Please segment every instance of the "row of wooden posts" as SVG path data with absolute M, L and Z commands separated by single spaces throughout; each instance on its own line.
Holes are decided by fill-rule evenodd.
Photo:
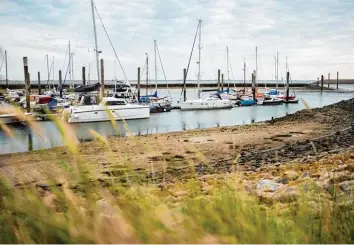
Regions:
M 321 91 L 323 91 L 324 83 L 324 77 L 325 76 L 321 75 Z M 336 89 L 338 89 L 339 77 L 339 73 L 337 70 L 337 77 L 336 82 L 337 80 L 336 85 Z M 328 88 L 330 88 L 330 73 L 328 73 Z

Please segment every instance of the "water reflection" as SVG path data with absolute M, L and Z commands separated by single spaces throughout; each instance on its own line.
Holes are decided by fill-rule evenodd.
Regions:
M 130 132 L 134 135 L 139 135 L 177 131 L 192 129 L 200 129 L 214 127 L 238 125 L 255 122 L 269 120 L 273 118 L 284 116 L 286 113 L 290 114 L 305 108 L 304 104 L 301 102 L 297 104 L 286 104 L 278 106 L 262 106 L 240 107 L 224 110 L 192 111 L 183 111 L 175 110 L 170 112 L 158 114 L 152 114 L 149 119 L 127 121 Z M 3 131 L 0 131 L 0 154 L 16 152 L 21 152 L 54 147 L 63 145 L 62 137 L 60 133 L 52 122 L 39 122 L 44 139 L 35 134 L 29 127 L 20 124 L 11 126 L 14 137 L 12 138 L 8 137 Z M 128 133 L 122 122 L 117 122 L 118 130 L 113 127 L 110 122 L 97 122 L 95 123 L 84 123 L 72 125 L 79 141 L 86 141 L 92 139 L 89 130 L 93 129 L 105 137 L 114 136 L 126 136 Z M 353 97 L 353 93 L 331 93 L 327 92 L 322 95 L 319 93 L 301 93 L 296 96 L 305 100 L 311 108 L 318 107 L 330 104 Z

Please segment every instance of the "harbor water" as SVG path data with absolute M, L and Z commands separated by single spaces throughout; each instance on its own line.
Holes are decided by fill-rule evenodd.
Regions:
M 131 120 L 127 121 L 129 133 L 122 122 L 118 122 L 120 129 L 119 133 L 115 130 L 110 122 L 99 122 L 72 124 L 71 126 L 75 131 L 79 141 L 84 141 L 91 140 L 90 129 L 94 130 L 106 137 L 115 136 L 124 136 L 130 133 L 134 135 L 140 135 L 180 131 L 216 127 L 248 124 L 263 121 L 293 113 L 300 110 L 305 109 L 305 105 L 301 100 L 305 100 L 311 108 L 321 107 L 341 101 L 353 98 L 353 85 L 341 93 L 334 91 L 329 91 L 321 93 L 318 91 L 309 92 L 305 91 L 298 91 L 297 96 L 301 101 L 297 104 L 285 104 L 273 106 L 264 106 L 236 107 L 231 109 L 219 110 L 191 111 L 186 111 L 174 110 L 170 112 L 151 114 L 149 119 Z M 10 126 L 14 137 L 7 136 L 4 132 L 0 130 L 0 154 L 24 152 L 61 146 L 64 144 L 60 133 L 54 124 L 50 121 L 39 121 L 42 138 L 37 135 L 30 128 L 25 125 L 19 124 Z M 181 90 L 177 89 L 169 90 L 174 101 L 180 100 Z M 196 97 L 196 91 L 190 88 L 187 92 L 187 98 L 192 99 Z M 160 97 L 169 95 L 167 90 L 159 90 Z

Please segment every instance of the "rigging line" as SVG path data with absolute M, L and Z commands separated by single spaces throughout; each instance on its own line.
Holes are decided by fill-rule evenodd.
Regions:
M 98 15 L 100 21 L 107 36 L 111 46 L 115 54 L 116 58 L 119 63 L 121 69 L 124 75 L 126 82 L 129 82 L 127 78 L 126 74 L 120 61 L 116 52 L 115 48 L 114 48 L 112 43 L 105 26 L 104 25 L 100 15 L 97 9 L 95 4 L 94 3 L 94 7 L 96 11 L 96 12 Z
M 65 58 L 63 62 L 62 69 L 63 71 L 66 63 L 66 61 L 67 55 L 69 47 L 69 45 L 67 45 L 67 48 L 65 54 Z
M 168 92 L 170 99 L 171 101 L 172 99 L 171 94 L 168 86 L 168 82 L 167 81 L 165 72 L 161 58 L 157 42 L 156 44 L 156 47 L 158 55 L 162 69 L 162 70 L 166 84 Z
M 195 44 L 199 28 L 200 28 L 200 23 L 199 21 L 198 27 L 197 27 L 193 43 L 193 47 L 192 47 L 189 60 L 188 65 L 186 69 L 186 76 L 184 80 L 185 80 L 185 84 L 186 82 L 187 76 L 190 64 L 191 59 L 192 57 L 193 51 Z M 183 87 L 181 92 L 180 99 L 181 101 L 181 97 L 183 93 Z
M 142 78 L 146 67 L 147 66 L 147 62 L 145 61 L 142 71 L 140 75 L 140 78 Z
M 229 52 L 228 54 L 229 64 L 230 71 L 231 69 L 231 74 L 233 78 L 234 89 L 235 87 L 236 89 L 235 79 L 232 68 L 231 62 L 229 61 L 231 61 Z
M 63 84 L 65 84 L 67 75 L 68 73 L 68 71 L 70 68 L 71 63 L 69 61 L 66 72 L 64 77 Z
M 5 57 L 4 55 L 0 66 L 0 73 L 4 62 Z

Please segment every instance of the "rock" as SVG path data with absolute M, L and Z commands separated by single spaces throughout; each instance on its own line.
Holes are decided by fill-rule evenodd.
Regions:
M 333 175 L 331 179 L 331 180 L 333 183 L 337 183 L 342 182 L 347 180 L 351 180 L 353 179 L 353 175 L 349 171 L 345 170 L 347 171 L 333 173 Z
M 354 192 L 354 180 L 349 180 L 339 183 L 339 185 L 340 189 L 346 193 L 346 194 L 350 194 Z
M 299 189 L 295 186 L 291 186 L 280 189 L 276 192 L 275 193 L 272 197 L 273 200 L 276 201 L 283 202 L 283 203 L 295 200 L 299 195 Z
M 297 179 L 299 175 L 296 171 L 290 170 L 286 171 L 284 173 L 284 178 L 288 181 L 292 181 Z
M 299 179 L 303 179 L 310 178 L 312 177 L 312 173 L 307 171 L 308 172 L 304 172 L 300 175 Z
M 278 183 L 273 180 L 265 179 L 261 180 L 257 183 L 257 190 L 259 191 L 263 191 L 274 192 L 279 189 L 282 185 Z

